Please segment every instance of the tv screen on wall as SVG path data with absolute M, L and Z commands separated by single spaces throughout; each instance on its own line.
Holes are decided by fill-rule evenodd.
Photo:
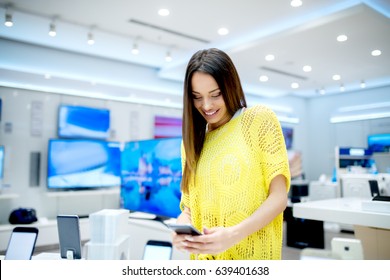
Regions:
M 3 179 L 4 173 L 4 146 L 0 146 L 0 180 Z
M 121 180 L 121 173 L 120 169 L 121 157 L 120 142 L 108 142 L 101 140 L 84 139 L 80 140 L 72 139 L 50 139 L 48 145 L 48 169 L 47 184 L 49 189 L 75 189 L 96 188 L 116 186 L 120 186 Z
M 182 119 L 180 118 L 171 117 L 159 116 L 155 116 L 154 129 L 154 138 L 166 138 L 181 137 L 182 135 Z
M 110 121 L 110 111 L 106 109 L 78 106 L 64 105 L 60 105 L 58 115 L 58 136 L 65 138 L 85 138 L 106 139 L 109 137 Z
M 180 188 L 180 184 L 182 176 L 181 163 L 181 138 L 162 138 L 149 140 L 128 142 L 125 146 L 122 153 L 122 164 L 121 206 L 125 209 L 153 214 L 160 217 L 171 217 L 176 218 L 181 212 L 179 207 L 181 195 Z
M 390 134 L 375 134 L 373 135 L 369 135 L 368 138 L 368 148 L 373 152 L 390 152 Z
M 293 140 L 293 128 L 287 127 L 282 127 L 282 130 L 286 146 L 286 147 L 288 150 L 292 148 Z

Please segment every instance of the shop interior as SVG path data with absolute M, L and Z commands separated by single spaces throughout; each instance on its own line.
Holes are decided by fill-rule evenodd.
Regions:
M 275 112 L 280 122 L 288 154 L 292 181 L 288 195 L 289 201 L 284 214 L 283 260 L 328 259 L 356 259 L 367 260 L 390 259 L 390 62 L 390 4 L 385 1 L 249 1 L 198 1 L 190 4 L 167 2 L 166 16 L 157 14 L 162 1 L 119 1 L 115 4 L 104 1 L 48 1 L 0 0 L 0 12 L 7 24 L 0 24 L 0 253 L 3 259 L 16 227 L 36 228 L 38 232 L 31 231 L 34 248 L 31 259 L 58 259 L 125 260 L 160 259 L 187 260 L 189 255 L 172 248 L 172 231 L 169 227 L 179 214 L 181 173 L 182 91 L 185 66 L 190 56 L 198 49 L 217 47 L 227 52 L 236 64 L 250 106 L 263 103 Z M 225 35 L 216 33 L 226 23 Z M 303 2 L 295 8 L 293 2 Z

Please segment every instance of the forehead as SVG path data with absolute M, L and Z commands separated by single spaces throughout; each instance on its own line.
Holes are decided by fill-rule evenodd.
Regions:
M 209 74 L 202 72 L 195 72 L 192 77 L 191 82 L 192 91 L 194 91 L 200 93 L 208 93 L 213 90 L 218 89 L 218 85 L 214 78 Z

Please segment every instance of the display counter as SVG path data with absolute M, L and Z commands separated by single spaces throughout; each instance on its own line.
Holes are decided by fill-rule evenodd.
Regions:
M 365 204 L 370 203 L 370 199 L 350 197 L 346 198 L 339 198 L 298 203 L 293 204 L 293 216 L 297 218 L 309 219 L 323 221 L 340 223 L 353 225 L 356 238 L 361 240 L 363 245 L 365 259 L 390 259 L 390 213 L 370 210 L 368 211 L 363 209 Z

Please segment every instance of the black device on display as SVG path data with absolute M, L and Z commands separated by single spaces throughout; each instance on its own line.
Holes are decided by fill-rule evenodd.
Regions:
M 34 227 L 15 227 L 12 232 L 10 237 L 5 256 L 5 260 L 30 260 L 33 254 L 35 247 L 36 242 L 38 235 L 38 229 Z
M 79 217 L 76 215 L 58 215 L 57 218 L 58 233 L 59 237 L 60 250 L 61 258 L 72 259 L 81 259 L 81 242 L 79 224 Z
M 172 245 L 171 243 L 167 241 L 149 240 L 146 244 L 144 249 L 143 260 L 170 260 L 172 255 Z

